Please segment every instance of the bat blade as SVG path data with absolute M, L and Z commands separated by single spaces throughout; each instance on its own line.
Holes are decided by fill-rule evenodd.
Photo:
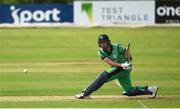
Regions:
M 128 62 L 131 62 L 132 59 L 130 51 L 130 43 L 129 41 L 127 48 L 127 54 Z

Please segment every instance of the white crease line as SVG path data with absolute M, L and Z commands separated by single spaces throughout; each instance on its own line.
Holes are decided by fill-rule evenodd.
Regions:
M 148 107 L 139 100 L 136 101 L 145 109 L 148 109 Z

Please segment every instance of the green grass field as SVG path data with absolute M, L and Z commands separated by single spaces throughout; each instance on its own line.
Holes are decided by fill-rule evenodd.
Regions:
M 15 29 L 0 29 L 0 97 L 6 97 L 17 96 L 21 97 L 40 96 L 73 96 L 78 93 L 90 83 L 102 71 L 106 70 L 109 67 L 103 63 L 98 56 L 97 51 L 98 51 L 97 38 L 99 34 L 106 33 L 110 36 L 112 43 L 120 43 L 127 47 L 128 42 L 131 42 L 131 47 L 133 58 L 134 68 L 132 72 L 132 77 L 133 85 L 155 85 L 159 86 L 159 90 L 157 99 L 148 99 L 148 97 L 116 98 L 111 98 L 83 100 L 70 99 L 54 100 L 55 101 L 49 99 L 36 101 L 30 100 L 16 100 L 18 101 L 4 100 L 0 99 L 0 107 L 3 108 L 7 107 L 20 108 L 25 108 L 42 107 L 53 108 L 57 107 L 68 108 L 140 108 L 180 108 L 180 28 L 160 28 L 151 27 L 147 28 L 37 28 Z M 118 87 L 114 81 L 106 84 L 91 96 L 110 95 L 122 97 L 121 93 L 122 89 Z M 23 71 L 26 67 L 29 71 L 26 75 Z

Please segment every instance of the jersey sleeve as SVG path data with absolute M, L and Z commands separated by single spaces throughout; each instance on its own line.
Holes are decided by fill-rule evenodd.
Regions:
M 98 54 L 99 56 L 102 60 L 106 57 L 108 57 L 100 50 L 99 49 Z
M 118 46 L 118 51 L 121 55 L 122 54 L 126 51 L 126 48 L 125 48 L 120 44 L 116 45 Z

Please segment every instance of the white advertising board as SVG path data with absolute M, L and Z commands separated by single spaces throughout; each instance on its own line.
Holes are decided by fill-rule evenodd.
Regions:
M 74 4 L 74 23 L 80 25 L 84 25 L 99 24 L 103 25 L 104 24 L 129 24 L 133 25 L 140 24 L 154 24 L 155 22 L 155 1 L 75 1 Z

